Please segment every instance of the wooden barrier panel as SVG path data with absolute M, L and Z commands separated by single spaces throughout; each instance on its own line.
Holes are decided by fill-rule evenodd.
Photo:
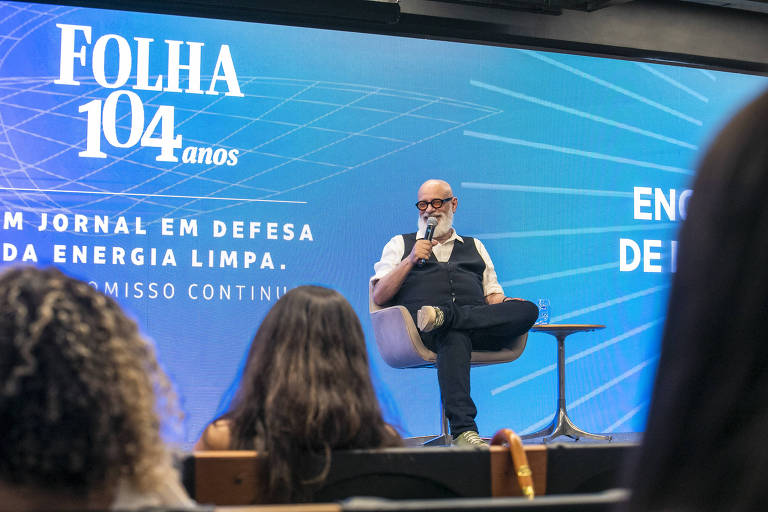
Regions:
M 253 483 L 263 479 L 265 475 L 264 460 L 254 451 L 206 451 L 194 453 L 193 458 L 194 462 L 193 467 L 194 475 L 192 479 L 194 487 L 192 494 L 194 499 L 200 503 L 210 503 L 218 505 L 246 505 L 258 502 L 257 486 Z

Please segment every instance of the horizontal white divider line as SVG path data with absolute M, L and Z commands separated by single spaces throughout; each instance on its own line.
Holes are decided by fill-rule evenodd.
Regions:
M 239 198 L 227 197 L 196 196 L 163 194 L 151 194 L 128 192 L 91 191 L 79 190 L 43 189 L 28 188 L 0 187 L 0 190 L 33 193 L 56 193 L 79 194 L 95 195 L 118 196 L 154 197 L 169 198 L 175 198 L 201 200 L 236 201 L 243 202 L 260 202 L 277 203 L 300 204 L 307 204 L 307 201 L 276 200 L 272 199 Z

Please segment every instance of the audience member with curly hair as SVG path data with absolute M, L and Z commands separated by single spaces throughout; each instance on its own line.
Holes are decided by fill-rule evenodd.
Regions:
M 123 508 L 157 505 L 194 506 L 181 488 L 168 451 L 160 436 L 161 419 L 157 408 L 173 414 L 176 402 L 166 377 L 158 365 L 152 347 L 140 336 L 136 324 L 126 316 L 116 302 L 85 283 L 71 278 L 54 269 L 14 268 L 0 275 L 0 503 L 4 510 L 94 509 Z
M 253 449 L 266 452 L 270 481 L 261 483 L 264 502 L 300 501 L 309 498 L 306 484 L 322 482 L 328 472 L 331 450 L 399 446 L 402 442 L 398 434 L 383 421 L 370 378 L 365 339 L 359 320 L 351 306 L 338 292 L 319 286 L 301 286 L 286 293 L 268 313 L 253 339 L 240 385 L 228 412 L 208 426 L 196 445 L 196 449 Z

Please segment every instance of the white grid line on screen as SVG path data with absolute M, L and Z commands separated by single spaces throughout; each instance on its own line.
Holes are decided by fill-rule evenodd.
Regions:
M 21 192 L 16 197 L 30 199 L 30 196 L 38 195 L 42 195 L 48 200 L 48 204 L 40 201 L 34 201 L 42 206 L 39 208 L 20 208 L 26 210 L 36 212 L 50 209 L 52 204 L 58 209 L 68 213 L 74 213 L 71 209 L 58 204 L 53 198 L 47 195 L 48 190 L 39 188 L 33 189 L 27 189 L 11 186 L 3 188 L 5 190 Z M 125 194 L 117 194 L 94 186 L 88 183 L 77 181 L 78 185 L 89 188 L 94 190 L 83 192 L 93 194 L 114 196 L 121 195 L 132 198 Z M 51 176 L 60 180 L 68 179 L 56 173 L 34 165 L 24 164 L 24 169 L 33 169 L 37 171 Z M 145 201 L 146 204 L 166 208 L 170 206 L 156 201 Z M 16 209 L 20 209 L 17 205 L 3 201 L 7 205 Z M 193 213 L 200 213 L 200 211 L 190 208 L 187 210 Z M 35 136 L 38 135 L 23 131 L 22 132 Z M 33 225 L 30 221 L 25 221 L 26 224 Z M 83 207 L 85 203 L 80 203 L 79 207 Z M 29 181 L 35 183 L 33 179 Z M 61 189 L 51 189 L 52 191 Z
M 596 396 L 606 391 L 646 368 L 659 358 L 655 356 L 644 361 L 586 394 L 571 402 L 566 405 L 567 410 L 573 409 L 592 399 Z M 552 421 L 552 416 L 549 415 L 523 429 L 520 433 L 523 435 L 534 432 L 547 425 Z
M 59 180 L 65 180 L 66 178 L 56 173 L 35 165 L 26 164 L 23 166 L 27 169 L 31 169 L 50 176 Z M 106 194 L 110 194 L 110 191 L 94 186 L 89 183 L 85 183 L 77 182 L 78 185 L 89 188 L 94 192 Z M 48 196 L 49 201 L 58 208 L 68 213 L 73 213 L 72 209 L 59 205 Z M 11 170 L 0 166 L 0 171 L 8 170 L 12 172 L 4 173 L 3 175 L 10 175 L 16 172 L 23 172 L 19 169 Z M 3 188 L 10 191 L 15 190 L 22 191 L 27 189 L 16 187 L 9 183 L 9 187 Z M 153 201 L 146 203 L 161 207 L 169 207 L 166 204 Z M 46 205 L 41 209 L 50 209 L 50 204 L 40 203 L 42 205 Z M 28 198 L 32 194 L 28 192 L 21 195 Z M 190 208 L 188 211 L 201 213 L 197 210 Z M 16 205 L 9 205 L 18 209 Z M 31 190 L 43 190 L 42 189 L 28 189 Z
M 553 317 L 549 320 L 553 323 L 561 322 L 565 320 L 603 309 L 625 302 L 659 292 L 668 288 L 670 284 L 665 284 L 652 287 L 612 299 L 596 304 Z
M 366 93 L 374 90 L 378 91 L 378 96 L 406 99 L 432 101 L 435 97 L 431 95 L 414 91 L 408 91 L 377 86 L 339 82 L 331 82 L 323 81 L 318 88 L 322 88 L 330 90 L 342 90 L 351 92 Z M 442 103 L 453 106 L 482 111 L 488 113 L 498 112 L 498 109 L 490 106 L 451 98 L 439 97 Z M 259 79 L 300 83 L 312 82 L 310 80 L 280 77 L 268 77 L 260 76 Z
M 73 195 L 102 195 L 120 197 L 140 196 L 144 194 L 123 193 L 98 190 L 72 190 L 52 189 L 9 187 L 4 187 L 0 186 L 0 191 L 10 191 L 18 193 L 29 201 L 31 201 L 41 206 L 36 208 L 32 207 L 20 207 L 16 205 L 10 205 L 13 210 L 27 211 L 31 213 L 36 213 L 47 212 L 51 209 L 50 204 L 52 200 L 48 194 L 62 193 Z M 145 201 L 145 204 L 166 208 L 168 205 L 154 201 Z M 74 214 L 71 209 L 63 207 L 57 207 L 63 212 Z M 43 196 L 49 203 L 36 199 L 35 196 Z M 35 226 L 31 221 L 25 220 L 24 223 L 31 226 Z M 188 210 L 198 214 L 203 212 L 189 208 Z M 164 197 L 171 198 L 175 196 L 157 196 L 160 198 Z M 187 198 L 190 196 L 178 196 L 181 198 Z M 107 233 L 104 235 L 111 235 L 115 233 Z M 76 235 L 80 235 L 80 233 L 72 233 Z M 86 186 L 84 183 L 79 185 Z
M 83 94 L 78 96 L 74 96 L 74 98 L 88 97 L 89 92 L 87 92 Z M 42 83 L 38 83 L 37 85 L 36 83 L 36 88 L 46 84 Z M 144 165 L 140 162 L 135 162 L 136 165 Z M 55 113 L 51 112 L 50 114 L 57 115 L 55 114 L 61 115 L 63 114 Z M 251 187 L 248 185 L 240 184 L 242 186 Z M 161 169 L 159 170 L 166 171 L 167 173 L 167 169 Z M 124 157 L 124 161 L 131 161 L 129 160 L 128 160 Z M 461 105 L 461 106 L 466 108 L 466 105 Z M 442 119 L 440 118 L 431 118 L 434 119 Z M 49 112 L 43 111 L 43 113 L 47 113 Z M 29 121 L 29 119 L 28 118 L 25 122 Z M 272 192 L 274 191 L 270 191 L 266 190 L 268 192 Z M 398 113 L 398 115 L 402 114 L 403 113 Z M 498 112 L 498 110 L 497 110 L 493 112 Z M 92 204 L 94 202 L 92 202 L 88 204 Z M 455 102 L 449 102 L 452 103 L 457 103 Z M 84 79 L 83 79 L 85 81 L 89 81 Z M 216 180 L 211 180 L 214 181 L 218 181 Z M 19 82 L 18 80 L 17 83 Z M 39 92 L 41 91 L 36 91 Z M 404 114 L 407 115 L 409 114 Z M 44 158 L 43 161 L 45 160 Z M 152 167 L 154 166 L 149 166 Z
M 462 182 L 460 187 L 470 189 L 523 192 L 543 193 L 568 195 L 585 196 L 618 197 L 633 197 L 633 192 L 609 190 L 592 189 L 557 187 L 524 185 L 504 184 L 468 182 Z
M 235 185 L 239 186 L 249 180 L 270 171 L 275 168 L 286 164 L 293 161 L 298 161 L 296 157 L 287 157 L 286 161 L 270 168 L 254 173 L 250 173 L 249 176 L 232 184 L 227 184 L 210 193 L 209 196 L 211 197 L 230 188 Z M 274 111 L 281 106 L 287 103 L 293 98 L 312 88 L 318 82 L 313 82 L 291 96 L 284 99 L 283 101 L 262 113 L 256 118 L 240 128 L 235 133 L 254 123 L 262 117 Z M 305 126 L 300 124 L 299 126 L 250 149 L 244 151 L 247 153 L 253 151 L 263 146 L 297 131 Z M 160 188 L 157 192 L 163 192 L 180 184 L 186 182 L 189 178 L 178 181 L 171 186 Z M 167 215 L 171 215 L 193 203 L 187 202 L 176 208 L 171 209 Z M 209 167 L 202 170 L 198 175 L 212 169 L 214 167 Z M 231 137 L 233 134 L 227 134 L 222 140 Z M 302 158 L 307 155 L 302 155 L 297 158 Z M 330 114 L 326 113 L 323 117 Z
M 714 82 L 717 81 L 717 76 L 713 73 L 708 70 L 704 69 L 698 68 L 698 71 L 705 75 L 709 79 Z
M 2 20 L 3 25 L 12 18 L 23 12 L 29 12 L 35 14 L 36 16 L 27 20 L 23 23 L 15 27 L 10 34 L 14 34 L 29 24 L 34 23 L 44 17 L 43 23 L 47 22 L 66 13 L 75 11 L 77 8 L 69 8 L 63 13 L 56 13 L 49 11 L 40 11 L 33 8 L 33 5 L 21 6 L 17 5 L 13 7 L 17 10 Z M 42 25 L 42 23 L 39 23 L 26 32 L 20 37 L 15 38 L 17 41 L 22 39 L 32 31 Z
M 71 12 L 77 9 L 69 7 L 59 6 L 45 6 L 37 4 L 28 5 L 24 6 L 17 3 L 4 2 L 0 2 L 0 5 L 16 10 L 1 20 L 0 23 L 4 23 L 11 18 L 21 12 L 30 12 L 42 15 L 52 15 L 61 16 L 56 11 L 65 10 L 67 12 Z M 37 10 L 45 7 L 49 7 L 49 10 Z
M 61 13 L 57 13 L 33 11 L 31 5 L 26 7 L 16 6 L 17 12 L 28 11 L 33 12 L 36 16 L 15 27 L 11 33 L 14 34 L 24 27 L 28 28 L 27 32 L 23 33 L 21 37 L 15 40 L 9 47 L 5 49 L 5 53 L 0 58 L 0 66 L 1 68 L 8 56 L 24 37 L 44 24 L 59 16 L 77 10 L 74 8 L 63 9 Z M 3 119 L 0 116 L 0 125 L 2 125 L 3 135 L 6 139 L 13 158 L 20 164 L 19 158 L 10 140 L 6 131 Z M 29 182 L 34 184 L 35 183 L 22 164 L 20 168 Z M 30 205 L 24 198 L 17 194 L 16 198 L 22 202 L 26 206 Z M 11 204 L 4 200 L 3 200 L 3 204 Z M 7 182 L 11 185 L 10 180 L 6 177 Z M 51 201 L 56 205 L 60 207 L 55 201 Z M 40 20 L 37 24 L 33 23 Z M 6 19 L 10 19 L 13 15 Z M 28 27 L 31 23 L 32 27 Z
M 346 168 L 346 166 L 330 162 L 292 157 L 276 153 L 261 151 L 255 151 L 238 146 L 227 145 L 223 143 L 218 142 L 214 145 L 226 149 L 236 149 L 240 152 L 240 156 L 250 153 L 265 156 L 271 157 L 283 160 L 291 160 L 328 167 L 341 168 Z M 192 175 L 175 171 L 179 174 L 194 178 L 221 184 L 224 185 L 231 183 L 221 180 L 209 179 L 201 175 Z M 209 144 L 209 142 L 199 139 L 186 137 L 184 141 L 199 144 Z M 277 190 L 260 187 L 254 187 L 247 185 L 240 185 L 246 188 L 252 188 L 255 190 L 260 190 L 266 192 L 277 192 Z M 209 167 L 205 170 L 215 169 L 215 167 Z
M 189 177 L 192 175 L 176 170 L 169 170 L 127 158 L 122 158 L 123 162 L 150 169 L 164 170 L 177 175 L 185 177 Z M 64 143 L 61 141 L 40 135 L 36 133 L 16 128 L 14 131 L 43 140 L 51 141 L 65 146 L 69 149 L 81 149 L 76 145 Z M 62 180 L 67 180 L 68 178 L 42 168 L 34 164 L 24 164 L 24 168 L 30 168 L 45 173 Z M 76 183 L 79 185 L 88 187 L 103 192 L 109 193 L 110 191 L 96 187 L 89 183 L 82 182 L 78 181 L 70 181 L 70 184 Z M 200 179 L 213 183 L 224 184 L 228 182 L 211 178 L 201 177 Z M 152 203 L 158 206 L 170 207 L 170 205 L 159 203 Z M 258 190 L 265 192 L 273 192 L 268 189 L 258 188 Z M 189 211 L 196 211 L 193 208 Z M 257 189 L 254 187 L 247 187 L 252 188 Z
M 284 166 L 295 161 L 299 158 L 305 158 L 305 157 L 349 139 L 356 135 L 356 133 L 352 133 L 337 140 L 314 149 L 310 151 L 281 163 L 261 171 L 253 174 L 247 178 L 230 186 L 238 185 L 239 183 L 262 175 Z M 281 138 L 286 135 L 293 133 L 299 129 L 306 127 L 345 108 L 346 107 L 339 107 L 319 116 L 299 127 L 271 140 L 275 140 Z M 370 92 L 351 101 L 349 105 L 356 103 L 375 94 L 375 90 Z M 396 116 L 387 120 L 366 128 L 363 132 L 390 121 L 400 116 Z M 213 193 L 219 193 L 230 187 L 223 187 Z M 257 148 L 262 147 L 272 141 L 269 141 L 255 147 Z M 346 172 L 350 168 L 346 168 L 341 172 Z M 425 107 L 421 105 L 414 110 Z
M 294 129 L 284 133 L 260 144 L 252 149 L 257 149 L 294 133 L 318 121 L 334 114 L 366 98 L 376 94 L 374 90 L 355 99 L 346 105 L 342 105 L 323 114 L 318 116 L 307 122 L 297 125 Z M 304 93 L 311 88 L 308 87 L 299 93 Z M 302 158 L 307 155 L 303 153 Z M 352 131 L 349 136 L 355 133 Z
M 690 116 L 670 107 L 664 105 L 614 84 L 551 58 L 534 51 L 528 50 L 518 50 L 522 53 L 557 67 L 575 75 L 585 79 L 643 103 L 661 111 L 665 112 L 695 125 L 699 126 L 703 125 L 702 121 Z
M 24 211 L 33 213 L 37 213 L 41 211 L 47 211 L 50 207 L 50 199 L 44 194 L 21 193 L 17 191 L 12 187 L 2 187 L 2 190 L 7 190 L 14 193 L 14 197 L 17 199 L 22 199 L 25 201 L 25 205 L 21 205 L 10 203 L 0 198 L 0 203 L 14 211 Z M 34 223 L 28 220 L 24 220 L 24 224 L 34 227 Z M 36 195 L 42 195 L 44 199 L 37 198 Z M 45 200 L 49 200 L 49 202 L 45 202 Z
M 38 94 L 55 96 L 90 99 L 103 99 L 102 96 L 77 95 L 69 93 L 44 90 L 39 89 L 40 85 L 50 85 L 46 82 L 40 82 L 41 78 L 36 78 L 33 82 L 37 85 L 33 88 L 20 89 L 5 96 L 0 96 L 0 100 L 16 95 L 20 92 L 28 92 L 33 91 Z M 239 119 L 252 121 L 257 120 L 263 122 L 278 125 L 296 127 L 300 124 L 276 120 L 237 114 L 208 111 L 208 115 L 234 119 Z M 420 119 L 437 121 L 452 124 L 458 124 L 458 122 L 438 117 L 410 114 L 405 116 Z M 366 107 L 351 106 L 351 110 L 357 110 L 391 114 L 396 114 L 396 111 Z M 292 101 L 299 103 L 318 104 L 328 106 L 342 106 L 336 103 L 297 99 Z M 388 137 L 366 134 L 357 134 L 361 136 L 390 141 L 405 143 L 405 140 Z M 325 127 L 318 127 L 310 126 L 309 129 L 336 133 L 350 134 L 351 132 Z M 251 98 L 256 97 L 268 99 L 282 100 L 282 97 L 246 94 L 245 97 Z M 174 106 L 175 110 L 182 112 L 197 112 L 197 110 L 178 106 Z M 14 107 L 32 109 L 32 107 L 10 103 L 6 101 L 4 104 Z M 147 107 L 157 107 L 161 105 L 149 102 L 144 102 Z M 77 78 L 82 82 L 92 81 L 92 79 Z M 223 147 L 236 148 L 245 150 L 248 148 L 241 148 L 223 145 Z M 57 115 L 68 117 L 65 113 Z M 4 79 L 0 79 L 1 86 Z M 13 81 L 14 85 L 20 81 Z M 52 116 L 58 113 L 51 112 Z M 194 140 L 187 137 L 185 140 Z M 133 76 L 128 80 L 137 78 Z M 52 76 L 50 80 L 57 78 Z M 117 125 L 123 128 L 128 127 Z
M 652 66 L 648 64 L 640 62 L 636 62 L 635 64 L 644 70 L 684 92 L 704 103 L 708 103 L 709 99 L 705 96 L 676 80 L 664 73 L 656 69 Z
M 391 151 L 355 165 L 350 167 L 347 169 L 333 175 L 326 176 L 322 178 L 293 188 L 292 190 L 303 187 L 307 185 L 316 183 L 337 175 L 368 164 L 380 159 L 408 148 L 420 143 L 427 141 L 449 132 L 499 113 L 501 111 L 496 111 L 476 119 L 471 120 L 454 127 L 448 128 L 437 133 L 420 140 L 412 142 L 405 146 Z
M 431 97 L 425 95 L 422 97 L 412 97 L 408 94 L 418 94 L 413 92 L 408 92 L 396 95 L 395 90 L 384 88 L 380 88 L 376 94 L 376 96 L 410 100 L 415 101 L 431 101 Z M 483 111 L 484 112 L 493 112 L 497 110 L 487 106 L 445 98 L 441 98 L 441 103 L 459 108 Z M 361 94 L 366 94 L 372 91 L 375 87 L 370 86 L 354 89 L 338 87 L 330 87 L 326 85 L 318 85 L 313 89 L 350 92 Z M 393 114 L 401 112 L 387 109 L 364 106 L 350 106 L 351 110 L 357 110 Z M 295 102 L 338 107 L 345 105 L 342 103 L 316 100 L 302 99 L 296 99 Z M 407 117 L 440 121 L 448 123 L 459 123 L 449 119 L 419 114 L 408 114 Z M 247 93 L 246 97 L 280 100 L 284 98 L 278 96 L 264 95 Z M 321 84 L 328 84 L 333 82 L 318 82 Z M 262 79 L 267 77 L 257 77 L 255 78 Z M 303 83 L 308 81 L 297 81 Z
M 19 84 L 33 83 L 36 84 L 40 83 L 47 84 L 58 78 L 58 75 L 47 75 L 33 76 L 15 75 L 13 76 L 0 77 L 0 86 L 6 86 L 10 84 L 15 86 Z M 43 94 L 55 94 L 57 93 L 46 91 L 39 91 Z M 65 96 L 74 96 L 76 95 L 67 93 Z M 4 60 L 4 58 L 0 59 L 0 60 Z
M 697 150 L 698 146 L 648 130 L 593 114 L 521 93 L 475 80 L 470 80 L 471 85 L 527 102 L 576 116 L 641 135 L 659 140 L 689 149 Z
M 148 168 L 175 174 L 186 177 L 191 177 L 205 181 L 221 184 L 227 184 L 228 182 L 198 175 L 194 175 L 180 171 L 175 166 L 172 170 L 148 164 L 124 157 L 122 161 Z M 27 123 L 31 120 L 44 114 L 66 118 L 72 118 L 73 116 L 56 112 L 52 112 L 45 110 L 0 100 L 1 104 L 31 111 L 39 114 L 26 119 L 22 122 L 10 127 L 12 129 Z M 89 99 L 86 95 L 80 96 L 69 94 L 61 96 L 72 96 L 71 100 L 62 104 L 57 105 L 58 108 L 79 98 Z M 335 167 L 343 167 L 336 164 L 324 162 L 307 160 L 302 160 L 310 163 Z M 254 152 L 262 155 L 285 159 L 290 158 L 282 155 L 263 152 Z M 267 189 L 260 187 L 252 187 L 248 185 L 243 185 L 243 187 L 264 192 L 275 192 L 275 190 Z M 222 147 L 228 149 L 238 149 L 242 151 L 252 151 L 242 147 L 219 144 Z M 196 139 L 186 138 L 187 141 L 196 142 L 207 144 L 209 142 Z M 18 91 L 21 92 L 39 92 L 32 88 L 29 88 Z M 130 126 L 117 124 L 117 127 L 129 130 Z M 30 132 L 23 131 L 23 133 L 32 136 L 38 136 L 37 134 Z M 229 117 L 246 119 L 250 118 L 243 116 L 227 116 Z M 70 144 L 70 148 L 80 148 L 82 147 Z M 5 97 L 17 95 L 17 91 Z M 64 144 L 60 141 L 52 139 L 47 139 L 57 142 Z M 100 98 L 95 96 L 89 98 L 96 99 Z M 193 109 L 177 109 L 191 111 Z M 214 113 L 218 115 L 226 116 L 226 114 L 222 114 Z M 147 103 L 148 107 L 154 105 Z M 38 84 L 38 88 L 41 85 L 47 84 Z M 53 156 L 58 156 L 60 153 Z
M 48 109 L 35 109 L 31 107 L 26 107 L 27 109 L 39 112 L 35 115 L 26 119 L 22 122 L 7 128 L 14 129 L 18 129 L 18 127 L 44 115 L 64 117 L 74 119 L 84 119 L 84 116 L 70 116 L 66 114 L 62 114 Z M 71 144 L 60 141 L 54 141 L 67 147 L 61 151 L 55 153 L 43 159 L 36 161 L 34 165 L 39 165 L 59 156 L 73 148 L 83 148 L 83 143 L 87 140 L 83 138 L 79 140 L 76 144 Z M 60 186 L 66 186 L 88 177 L 101 171 L 122 159 L 119 157 L 113 157 L 111 157 L 116 160 L 111 161 L 97 169 L 80 177 L 76 180 L 70 180 L 58 185 Z M 85 91 L 80 95 L 75 95 L 69 100 L 63 103 L 58 104 L 53 107 L 57 109 L 64 105 L 72 103 L 78 99 L 88 99 L 87 94 L 91 91 Z M 30 132 L 25 133 L 42 139 L 46 138 L 38 134 Z M 124 114 L 119 120 L 128 116 L 130 114 Z M 44 82 L 39 85 L 49 85 Z
M 644 401 L 639 404 L 633 408 L 621 417 L 615 422 L 602 431 L 605 433 L 612 433 L 616 431 L 616 429 L 625 424 L 642 410 L 648 406 L 648 401 Z
M 314 89 L 322 90 L 352 92 L 363 95 L 367 95 L 373 92 L 377 96 L 425 102 L 431 102 L 434 98 L 426 95 L 418 97 L 409 96 L 409 94 L 418 94 L 414 92 L 401 92 L 385 88 L 369 86 L 354 88 L 346 88 L 327 86 L 334 82 L 316 81 Z M 390 114 L 403 114 L 403 112 L 380 108 L 376 108 L 368 106 L 350 105 L 334 102 L 299 98 L 294 100 L 299 103 L 304 103 L 338 107 L 347 107 L 353 110 L 369 111 Z M 469 108 L 474 110 L 493 111 L 494 109 L 485 106 L 451 100 L 444 98 L 446 104 L 464 108 Z M 404 114 L 408 117 L 436 120 L 448 123 L 458 123 L 453 120 L 420 114 Z M 277 96 L 246 94 L 247 97 L 254 97 L 270 99 L 283 99 Z M 267 78 L 262 76 L 244 78 L 262 79 Z M 300 83 L 306 83 L 308 80 L 296 80 Z
M 355 165 L 349 168 L 311 181 L 282 191 L 275 194 L 268 195 L 267 197 L 289 192 L 315 184 L 348 172 L 409 148 L 442 135 L 451 131 L 492 116 L 497 114 L 501 111 L 495 111 L 479 118 L 467 121 L 456 127 L 449 128 L 420 140 L 407 145 L 377 156 L 366 161 Z M 207 211 L 210 213 L 230 208 L 236 205 L 231 205 Z
M 515 286 L 548 280 L 595 272 L 612 269 L 619 267 L 619 262 L 609 262 L 607 263 L 587 266 L 565 270 L 543 274 L 501 282 L 500 284 L 502 287 Z
M 92 185 L 81 180 L 86 177 L 105 169 L 109 165 L 103 166 L 89 174 L 82 176 L 76 180 L 72 180 L 53 172 L 40 168 L 39 164 L 43 163 L 63 154 L 71 149 L 77 149 L 82 147 L 82 139 L 78 145 L 70 144 L 62 141 L 46 137 L 39 134 L 18 128 L 18 126 L 28 123 L 32 120 L 44 115 L 53 115 L 71 118 L 77 116 L 70 116 L 51 111 L 21 106 L 38 114 L 26 119 L 22 122 L 12 126 L 5 127 L 5 133 L 9 129 L 33 137 L 57 143 L 66 148 L 32 164 L 23 163 L 14 155 L 22 170 L 31 168 L 59 178 L 62 182 L 56 185 L 58 187 L 64 187 L 76 183 L 80 185 L 104 192 L 108 191 Z M 69 213 L 73 212 L 70 208 L 66 208 L 56 202 L 53 198 L 48 197 L 49 201 L 57 208 Z M 84 93 L 84 95 L 79 96 L 75 95 L 68 101 L 58 104 L 53 108 L 60 108 L 62 105 L 70 103 L 83 96 L 88 93 Z M 122 161 L 132 162 L 136 165 L 149 167 L 140 162 L 134 162 L 124 157 Z M 171 207 L 168 205 L 153 201 L 150 204 L 163 207 Z M 81 207 L 93 204 L 93 202 L 89 202 L 78 205 Z M 35 184 L 35 181 L 28 177 L 29 182 Z M 193 213 L 200 213 L 193 209 L 188 210 Z M 37 86 L 47 85 L 47 83 L 42 83 Z M 34 91 L 34 89 L 27 88 L 27 91 Z M 125 196 L 135 200 L 135 197 Z M 23 196 L 28 198 L 28 193 Z M 15 187 L 9 187 L 10 190 Z
M 175 125 L 176 129 L 183 125 L 203 112 L 207 112 L 211 107 L 225 99 L 226 95 L 221 95 L 200 109 L 196 110 L 194 114 L 181 122 Z M 183 183 L 191 179 L 199 179 L 200 176 L 215 167 L 206 167 L 188 177 L 182 179 L 172 185 L 158 189 L 155 193 L 162 193 Z M 127 187 L 126 190 L 134 190 L 163 176 L 169 172 L 163 168 L 160 173 L 139 183 Z M 186 202 L 182 206 L 172 207 L 168 215 L 185 209 L 193 202 Z M 123 214 L 142 202 L 141 199 L 134 204 L 120 211 L 118 214 Z M 176 165 L 172 166 L 170 170 L 174 170 L 184 164 L 180 160 Z M 160 96 L 156 95 L 153 100 Z
M 264 116 L 274 111 L 281 106 L 286 104 L 292 99 L 314 87 L 319 82 L 311 82 L 299 91 L 284 99 L 279 103 L 261 114 L 234 132 L 226 135 L 222 140 L 230 137 L 234 134 L 259 120 Z M 250 173 L 249 176 L 233 184 L 231 183 L 226 184 L 209 194 L 210 197 L 230 188 L 234 185 L 241 186 L 247 181 L 255 177 L 270 171 L 272 167 L 255 173 Z M 297 131 L 306 125 L 297 125 L 297 127 L 252 148 L 244 149 L 244 153 L 253 152 L 257 149 L 263 146 Z M 170 186 L 158 189 L 158 192 L 162 192 L 179 185 L 187 181 L 192 178 L 187 178 L 179 181 Z M 172 209 L 168 212 L 169 215 L 173 214 L 191 204 L 193 202 L 187 202 L 176 208 Z M 286 156 L 286 160 L 282 165 L 289 163 L 287 162 L 298 161 L 296 157 Z M 198 176 L 216 167 L 207 167 L 200 171 L 196 176 Z M 245 87 L 258 77 L 252 77 L 242 85 Z M 159 176 L 148 179 L 141 185 L 159 177 Z M 217 146 L 220 141 L 214 142 Z
M 481 239 L 511 239 L 537 237 L 566 236 L 571 235 L 599 234 L 616 232 L 631 231 L 642 231 L 653 230 L 674 229 L 678 228 L 680 224 L 673 222 L 663 222 L 663 223 L 604 226 L 573 228 L 564 228 L 545 230 L 537 230 L 510 232 L 503 232 L 476 234 L 471 235 Z
M 364 130 L 360 131 L 316 149 L 299 156 L 303 158 L 306 156 L 349 139 L 353 136 L 375 128 L 399 118 L 410 114 L 435 103 L 442 101 L 444 98 L 433 98 L 433 100 L 424 104 L 413 108 L 405 112 L 401 112 L 394 116 L 368 127 Z M 387 155 L 381 155 L 371 160 L 356 165 L 343 170 L 303 184 L 291 188 L 280 193 L 298 189 L 309 185 L 349 171 L 358 166 L 360 166 Z M 373 95 L 375 91 L 369 91 L 369 93 L 350 102 L 348 105 L 351 105 Z M 278 164 L 278 165 L 254 175 L 255 176 L 271 171 L 275 168 L 282 166 L 289 162 Z M 340 109 L 336 109 L 307 123 L 310 124 L 339 110 Z M 423 139 L 417 142 L 422 142 L 429 139 Z M 395 152 L 405 148 L 398 148 Z M 458 128 L 459 127 L 453 127 L 450 129 Z M 215 193 L 221 192 L 219 191 L 213 192 Z M 409 145 L 404 147 L 409 147 Z
M 507 137 L 498 135 L 465 130 L 464 134 L 471 137 L 510 144 L 528 147 L 595 159 L 610 161 L 618 163 L 687 175 L 693 175 L 693 171 L 672 166 L 665 165 L 601 153 L 573 148 Z
M 69 180 L 69 182 L 58 185 L 65 186 L 75 183 L 80 183 L 85 179 L 107 169 L 118 162 L 128 162 L 146 168 L 161 171 L 151 179 L 170 173 L 183 176 L 186 178 L 193 176 L 197 178 L 197 175 L 192 175 L 177 170 L 181 164 L 178 164 L 169 169 L 132 160 L 128 157 L 135 154 L 141 150 L 141 146 L 136 147 L 125 155 L 118 157 L 112 155 L 108 155 L 112 160 L 95 170 L 80 177 L 76 180 Z M 124 195 L 135 203 L 131 206 L 136 206 L 140 204 L 150 204 L 147 197 L 143 197 L 136 195 Z M 104 201 L 104 198 L 91 201 L 79 204 L 80 207 L 93 205 Z M 192 215 L 201 213 L 200 210 L 184 207 L 185 210 L 189 211 Z M 159 90 L 150 100 L 158 98 L 164 93 Z M 93 82 L 93 79 L 77 79 L 89 84 Z M 118 121 L 126 118 L 131 114 L 127 113 L 117 120 Z M 138 185 L 130 186 L 125 190 L 134 190 Z M 172 208 L 173 204 L 161 204 L 166 208 Z M 81 147 L 85 139 L 81 139 L 77 147 Z M 124 210 L 114 215 L 120 215 L 127 210 Z M 216 180 L 222 183 L 227 183 L 221 180 Z M 148 223 L 159 222 L 157 221 L 152 221 Z M 222 98 L 218 98 L 214 103 Z
M 565 361 L 566 365 L 637 335 L 661 323 L 664 319 L 656 319 L 622 333 L 566 358 Z M 491 390 L 491 396 L 507 391 L 516 387 L 535 378 L 555 370 L 557 364 L 551 364 L 502 385 L 496 387 Z

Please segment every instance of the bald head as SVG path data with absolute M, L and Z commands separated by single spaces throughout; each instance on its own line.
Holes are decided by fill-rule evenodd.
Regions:
M 451 187 L 445 180 L 431 179 L 423 183 L 420 187 L 417 194 L 418 196 L 418 200 L 427 200 L 437 198 L 444 198 L 453 196 Z

